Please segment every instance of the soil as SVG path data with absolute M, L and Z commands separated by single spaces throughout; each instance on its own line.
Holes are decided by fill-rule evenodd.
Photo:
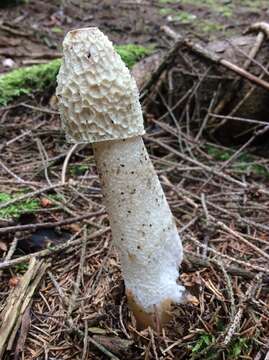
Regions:
M 146 45 L 153 44 L 157 47 L 163 48 L 167 46 L 167 40 L 160 29 L 162 25 L 169 25 L 176 31 L 185 36 L 194 37 L 201 41 L 207 42 L 215 38 L 229 37 L 233 34 L 239 34 L 247 28 L 251 23 L 265 19 L 268 15 L 267 1 L 236 1 L 188 0 L 178 1 L 174 0 L 146 1 L 131 0 L 121 1 L 116 0 L 66 1 L 54 0 L 47 2 L 39 0 L 26 0 L 23 5 L 13 6 L 0 10 L 1 23 L 0 28 L 0 73 L 4 72 L 16 67 L 42 62 L 55 57 L 60 57 L 61 51 L 61 43 L 66 32 L 73 28 L 92 26 L 97 26 L 108 35 L 117 44 L 134 43 Z M 6 59 L 11 59 L 13 67 L 4 66 Z

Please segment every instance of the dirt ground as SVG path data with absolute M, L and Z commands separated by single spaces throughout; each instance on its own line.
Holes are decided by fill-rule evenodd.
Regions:
M 205 118 L 197 120 L 199 112 L 188 113 L 197 93 L 192 88 L 180 116 L 176 118 L 169 102 L 169 94 L 156 95 L 158 89 L 143 100 L 147 131 L 145 142 L 164 189 L 183 241 L 185 256 L 180 279 L 200 304 L 174 305 L 172 320 L 160 334 L 150 329 L 138 332 L 134 319 L 128 309 L 117 253 L 111 245 L 111 235 L 91 147 L 79 148 L 71 155 L 65 177 L 70 181 L 63 185 L 61 181 L 63 164 L 70 150 L 60 129 L 60 120 L 53 91 L 46 91 L 19 99 L 0 109 L 0 277 L 0 346 L 14 315 L 16 320 L 9 336 L 9 343 L 2 355 L 2 359 L 131 359 L 179 360 L 184 359 L 269 359 L 269 224 L 269 158 L 263 151 L 261 156 L 249 144 L 244 147 L 226 147 L 204 136 Z M 268 18 L 268 1 L 253 0 L 233 1 L 218 0 L 101 1 L 29 0 L 19 6 L 8 6 L 0 10 L 0 72 L 4 73 L 22 66 L 45 63 L 61 56 L 61 44 L 65 34 L 70 29 L 89 26 L 98 26 L 117 44 L 137 43 L 146 46 L 152 45 L 166 53 L 174 42 L 160 28 L 166 24 L 177 32 L 202 44 L 240 34 L 251 24 Z M 6 310 L 12 302 L 11 313 L 6 317 Z M 24 306 L 18 310 L 16 306 L 21 300 Z
M 8 7 L 1 11 L 0 42 L 0 72 L 9 71 L 9 66 L 3 66 L 4 59 L 12 59 L 15 67 L 41 62 L 45 60 L 60 56 L 62 39 L 67 31 L 73 28 L 92 26 L 98 26 L 103 31 L 117 44 L 136 43 L 145 45 L 154 44 L 158 47 L 166 47 L 168 43 L 166 38 L 160 29 L 161 25 L 171 25 L 173 29 L 181 34 L 196 38 L 201 41 L 207 42 L 215 38 L 227 38 L 234 34 L 241 34 L 251 23 L 262 20 L 266 20 L 268 13 L 267 1 L 251 1 L 247 0 L 239 1 L 188 0 L 178 1 L 174 0 L 146 1 L 119 1 L 115 0 L 103 1 L 59 1 L 53 0 L 49 2 L 33 0 L 16 7 Z

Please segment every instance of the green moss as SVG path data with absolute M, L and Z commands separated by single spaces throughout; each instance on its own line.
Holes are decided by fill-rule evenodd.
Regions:
M 159 11 L 160 15 L 161 15 L 165 16 L 170 15 L 176 12 L 175 11 L 173 8 L 161 8 Z
M 196 29 L 203 33 L 209 34 L 218 32 L 223 30 L 224 29 L 224 25 L 207 20 L 202 21 L 201 19 L 196 25 Z
M 27 263 L 19 263 L 20 264 L 16 264 L 14 267 L 16 273 L 23 274 L 28 270 L 29 266 L 29 264 Z
M 240 356 L 245 355 L 249 355 L 250 351 L 251 346 L 252 348 L 251 340 L 242 337 L 238 337 L 238 338 L 233 339 L 230 344 L 228 350 L 228 358 L 234 360 L 243 358 Z
M 56 80 L 56 76 L 58 72 L 60 66 L 61 60 L 57 59 L 46 64 L 36 65 L 29 67 L 19 68 L 1 76 L 0 77 L 0 105 L 4 106 L 8 104 L 11 100 L 20 96 L 29 94 L 35 91 L 40 91 L 47 88 L 51 86 L 55 86 Z
M 238 5 L 240 5 L 242 7 L 248 7 L 250 10 L 259 12 L 259 10 L 269 4 L 267 0 L 240 0 L 240 2 L 237 1 Z
M 205 332 L 201 332 L 203 333 L 199 334 L 197 339 L 195 342 L 194 346 L 192 347 L 191 348 L 192 353 L 195 354 L 205 350 L 207 348 L 211 346 L 215 343 L 215 339 L 213 335 Z
M 88 165 L 78 164 L 74 164 L 69 166 L 69 170 L 71 175 L 75 175 L 77 176 L 85 174 L 85 172 L 89 169 Z
M 181 0 L 159 0 L 159 3 L 164 4 L 172 4 L 181 3 Z
M 227 149 L 225 150 L 209 145 L 207 146 L 206 147 L 206 151 L 208 154 L 208 155 L 212 156 L 213 159 L 219 161 L 226 161 L 230 158 L 233 153 L 233 150 Z
M 231 165 L 237 171 L 246 173 L 249 175 L 253 175 L 260 178 L 260 177 L 264 178 L 269 179 L 269 171 L 267 167 L 263 164 L 255 163 L 255 157 L 250 154 L 242 152 L 239 157 L 234 160 Z M 229 149 L 224 150 L 210 145 L 206 146 L 206 151 L 214 160 L 223 162 L 229 160 L 232 155 L 234 154 L 235 150 Z
M 223 4 L 223 2 L 219 0 L 182 0 L 182 3 L 189 4 L 197 6 L 204 6 L 217 13 L 225 17 L 229 17 L 233 15 L 234 4 L 230 3 L 226 4 Z
M 40 206 L 39 201 L 34 199 L 27 199 L 27 200 L 16 203 L 1 209 L 0 210 L 0 218 L 15 218 L 26 212 L 33 212 L 39 208 Z M 5 193 L 0 193 L 0 204 L 8 201 L 18 196 L 22 194 L 17 194 L 13 196 L 9 194 Z
M 115 48 L 118 53 L 121 57 L 122 59 L 129 68 L 132 68 L 135 64 L 137 62 L 144 57 L 149 55 L 153 53 L 154 49 L 153 47 L 146 47 L 134 44 L 128 44 L 126 45 L 116 45 Z
M 159 11 L 160 15 L 166 16 L 170 15 L 171 16 L 171 20 L 177 22 L 181 22 L 182 24 L 186 24 L 190 23 L 196 19 L 196 15 L 190 13 L 185 11 L 178 11 L 172 8 L 166 7 L 168 8 L 161 8 Z
M 56 26 L 51 28 L 51 32 L 56 33 L 54 34 L 59 34 L 63 33 L 64 30 L 61 28 Z
M 61 63 L 61 59 L 57 59 L 45 64 L 36 65 L 29 67 L 20 68 L 0 76 L 0 106 L 4 106 L 6 105 L 16 98 L 23 95 L 27 95 L 34 92 L 39 92 L 56 85 L 56 77 Z M 120 45 L 115 47 L 117 51 L 125 63 L 130 68 L 139 60 L 145 56 L 153 52 L 153 48 L 146 48 L 142 46 L 131 44 L 126 45 Z

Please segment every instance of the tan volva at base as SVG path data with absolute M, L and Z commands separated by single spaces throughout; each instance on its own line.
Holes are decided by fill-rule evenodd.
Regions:
M 172 305 L 172 301 L 169 299 L 165 300 L 160 304 L 154 307 L 154 312 L 147 312 L 140 306 L 142 305 L 137 304 L 131 291 L 127 289 L 126 292 L 129 307 L 133 314 L 136 320 L 136 325 L 139 330 L 142 330 L 150 326 L 151 328 L 156 330 L 159 332 L 161 328 L 165 326 L 172 318 L 171 309 Z

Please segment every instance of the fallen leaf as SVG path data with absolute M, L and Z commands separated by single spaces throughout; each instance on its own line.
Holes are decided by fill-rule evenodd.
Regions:
M 70 224 L 65 226 L 64 228 L 67 230 L 69 230 L 73 233 L 77 233 L 77 232 L 81 231 L 81 229 L 80 225 L 73 223 L 75 224 Z
M 53 205 L 52 201 L 50 199 L 46 198 L 41 198 L 40 203 L 41 201 L 41 206 L 44 207 L 48 207 Z
M 90 327 L 89 326 L 88 331 L 94 334 L 100 334 L 98 335 L 105 334 L 108 332 L 106 330 L 96 327 Z
M 9 279 L 9 286 L 11 287 L 15 287 L 19 284 L 20 280 L 20 278 L 16 276 L 12 277 Z
M 0 242 L 0 249 L 1 251 L 6 252 L 7 251 L 7 247 L 6 243 L 5 243 L 1 241 Z

